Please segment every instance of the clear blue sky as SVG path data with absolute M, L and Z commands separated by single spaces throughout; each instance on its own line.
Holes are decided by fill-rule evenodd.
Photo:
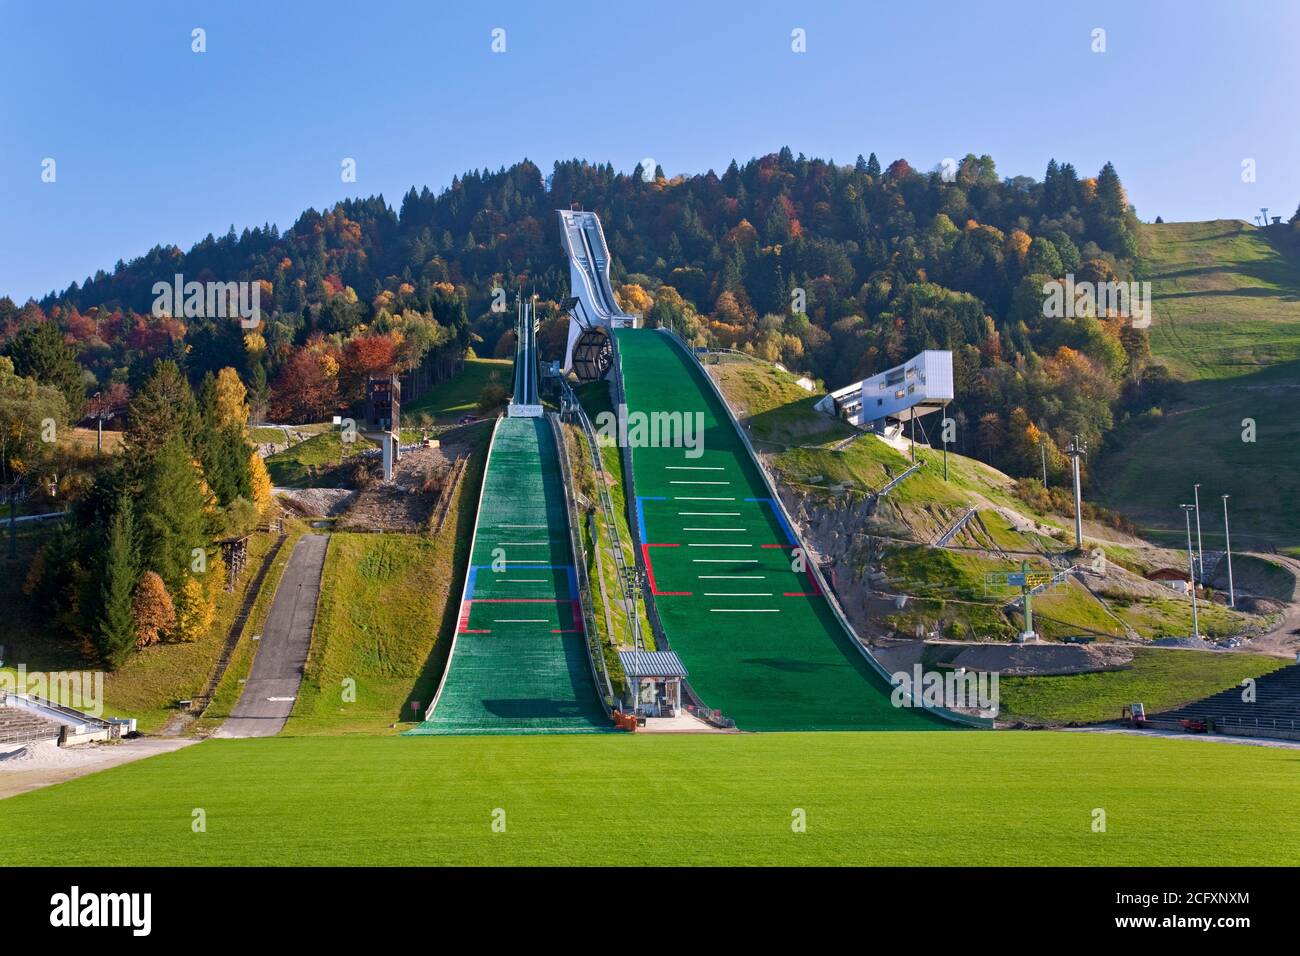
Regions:
M 1050 156 L 1070 161 L 1086 176 L 1113 160 L 1142 219 L 1252 218 L 1262 205 L 1289 218 L 1300 199 L 1300 127 L 1295 123 L 1300 5 L 1290 2 L 954 2 L 734 3 L 622 0 L 599 3 L 366 2 L 327 0 L 131 0 L 0 0 L 0 292 L 22 302 L 166 242 L 187 248 L 206 234 L 270 222 L 286 227 L 306 206 L 324 207 L 345 196 L 381 193 L 394 204 L 412 183 L 438 190 L 466 168 L 498 167 L 526 156 L 548 171 L 554 159 L 578 156 L 628 170 L 651 156 L 670 174 L 699 172 L 789 146 L 795 151 L 845 162 L 874 150 L 884 164 L 901 155 L 921 170 L 969 152 L 992 154 L 1002 175 L 1041 175 Z M 190 52 L 192 28 L 207 29 L 207 53 Z M 343 157 L 357 159 L 357 183 L 339 180 Z M 492 28 L 506 29 L 507 53 L 490 52 Z M 807 53 L 790 52 L 794 27 L 807 30 Z M 1089 50 L 1094 27 L 1106 29 L 1107 53 Z M 1258 182 L 1241 182 L 1241 161 L 1256 159 Z M 40 182 L 45 157 L 57 161 L 57 183 Z

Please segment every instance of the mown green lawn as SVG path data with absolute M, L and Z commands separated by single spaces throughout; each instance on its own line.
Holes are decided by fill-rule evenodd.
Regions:
M 1148 417 L 1111 442 L 1096 472 L 1102 486 L 1095 491 L 1107 505 L 1138 517 L 1150 532 L 1166 531 L 1176 542 L 1184 527 L 1178 504 L 1190 499 L 1192 482 L 1200 481 L 1205 547 L 1222 548 L 1223 526 L 1219 494 L 1232 494 L 1232 539 L 1239 546 L 1253 542 L 1293 546 L 1300 538 L 1300 520 L 1295 509 L 1276 506 L 1300 493 L 1300 422 L 1291 412 L 1300 393 L 1300 254 L 1294 246 L 1276 240 L 1276 235 L 1237 220 L 1143 226 L 1141 278 L 1152 282 L 1154 308 L 1150 336 L 1153 355 L 1187 382 L 1182 400 L 1166 404 L 1160 416 Z M 1254 441 L 1242 441 L 1247 418 L 1254 423 Z
M 427 414 L 437 423 L 456 419 L 466 414 L 478 412 L 477 405 L 482 391 L 494 378 L 509 393 L 513 374 L 511 360 L 472 358 L 465 360 L 462 370 L 450 378 L 433 386 L 424 396 L 402 407 L 403 417 L 412 422 L 422 413 Z
M 7 862 L 35 865 L 437 865 L 441 864 L 662 865 L 979 865 L 1292 865 L 1300 863 L 1300 778 L 1295 751 L 1110 735 L 1057 732 L 968 732 L 944 734 L 898 732 L 705 736 L 600 735 L 587 737 L 297 738 L 210 742 L 0 802 L 0 840 Z M 191 832 L 196 808 L 206 814 L 206 833 Z M 1105 810 L 1105 832 L 1093 832 L 1096 810 Z M 807 832 L 793 830 L 801 811 Z
M 1135 650 L 1131 666 L 1124 670 L 1051 677 L 1005 677 L 1000 680 L 1001 720 L 1020 719 L 1039 724 L 1061 724 L 1119 719 L 1123 705 L 1142 701 L 1150 714 L 1168 710 L 1239 684 L 1244 678 L 1261 676 L 1287 664 L 1285 660 L 1254 654 L 1148 648 Z
M 416 717 L 407 701 L 420 698 L 422 708 L 432 699 L 441 667 L 431 668 L 430 656 L 456 616 L 449 603 L 456 569 L 452 559 L 453 537 L 437 541 L 419 535 L 346 533 L 332 533 L 323 573 L 312 645 L 302 685 L 289 722 L 290 733 L 378 732 L 395 721 Z
M 327 473 L 357 451 L 376 447 L 372 442 L 358 435 L 353 442 L 343 442 L 341 431 L 331 430 L 311 438 L 265 459 L 266 467 L 274 485 L 278 487 L 334 487 L 340 483 L 340 477 Z
M 1222 378 L 1239 376 L 1266 366 L 1300 359 L 1300 258 L 1295 247 L 1277 241 L 1277 234 L 1236 219 L 1143 225 L 1139 278 L 1152 281 L 1155 311 L 1150 333 L 1153 352 L 1186 378 Z

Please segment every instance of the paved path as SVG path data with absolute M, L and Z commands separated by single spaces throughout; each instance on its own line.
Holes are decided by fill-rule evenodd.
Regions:
M 326 535 L 306 534 L 299 539 L 280 580 L 241 699 L 215 736 L 220 737 L 256 737 L 273 736 L 282 730 L 294 704 L 309 651 L 328 539 Z

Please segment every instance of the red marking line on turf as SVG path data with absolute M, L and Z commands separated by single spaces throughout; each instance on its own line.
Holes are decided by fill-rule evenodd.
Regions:
M 812 592 L 785 592 L 782 596 L 789 597 L 814 597 L 823 596 L 816 579 L 811 572 L 808 572 L 809 582 Z
M 808 592 L 784 592 L 783 597 L 810 597 L 823 596 L 815 577 L 808 571 L 809 581 L 812 591 Z M 788 544 L 762 544 L 760 548 L 783 549 L 795 549 L 798 545 Z
M 662 592 L 657 588 L 649 555 L 649 547 L 680 547 L 680 544 L 660 544 L 642 543 L 643 560 L 646 566 L 647 578 L 653 596 L 691 596 L 692 592 Z
M 570 599 L 548 598 L 526 599 L 483 599 L 475 598 L 465 603 L 471 604 L 476 603 L 565 603 Z

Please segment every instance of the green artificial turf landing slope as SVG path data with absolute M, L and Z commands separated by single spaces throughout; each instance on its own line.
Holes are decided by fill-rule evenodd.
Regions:
M 545 418 L 503 418 L 497 426 L 488 462 L 470 565 L 448 672 L 433 715 L 411 731 L 411 735 L 458 734 L 590 733 L 611 729 L 597 696 L 586 649 L 554 436 Z
M 690 682 L 708 706 L 718 709 L 746 730 L 924 729 L 951 726 L 919 709 L 894 707 L 888 686 L 854 646 L 807 572 L 792 570 L 792 538 L 726 412 L 693 361 L 667 335 L 651 330 L 620 330 L 616 334 L 629 414 L 663 412 L 703 415 L 703 451 L 697 457 L 683 447 L 634 447 L 631 453 L 639 523 L 657 608 L 670 644 L 688 669 Z

